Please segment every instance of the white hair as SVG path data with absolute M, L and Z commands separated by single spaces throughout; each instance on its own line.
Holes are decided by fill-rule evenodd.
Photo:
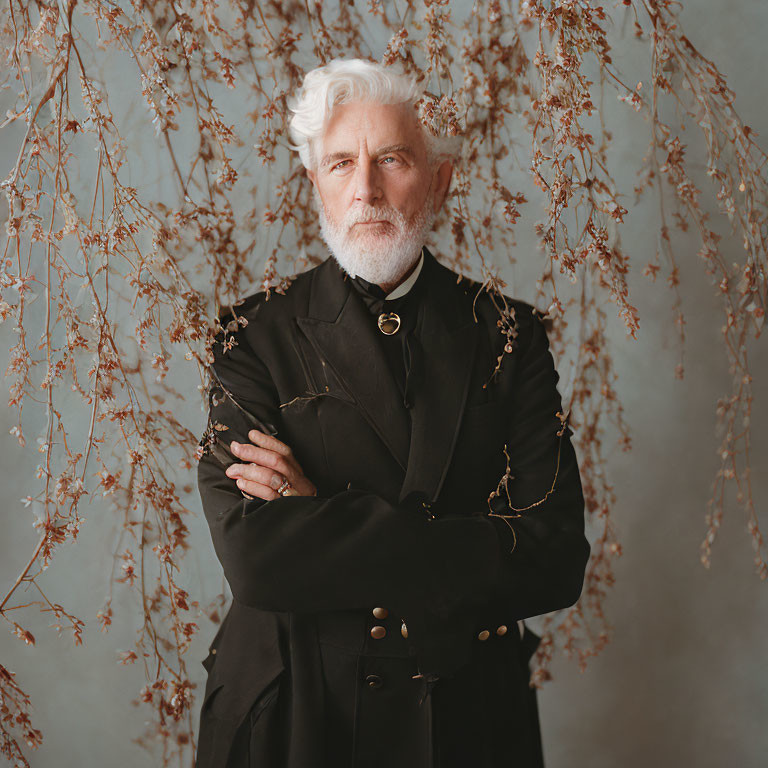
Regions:
M 410 103 L 415 107 L 424 94 L 421 87 L 414 77 L 397 71 L 393 67 L 357 58 L 347 59 L 337 58 L 322 66 L 312 70 L 306 74 L 299 95 L 289 97 L 287 101 L 288 107 L 293 114 L 289 122 L 289 133 L 294 143 L 289 147 L 297 151 L 305 168 L 312 170 L 316 169 L 318 159 L 315 155 L 315 142 L 322 137 L 334 105 L 355 101 L 389 104 Z M 442 135 L 436 136 L 419 121 L 426 145 L 428 162 L 431 166 L 438 160 L 446 158 L 457 159 L 461 142 L 461 136 Z

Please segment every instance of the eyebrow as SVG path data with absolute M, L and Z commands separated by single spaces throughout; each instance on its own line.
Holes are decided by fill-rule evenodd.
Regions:
M 379 149 L 374 153 L 376 157 L 386 154 L 398 152 L 414 157 L 415 153 L 409 144 L 393 144 Z M 339 160 L 356 157 L 357 155 L 349 151 L 339 151 L 325 155 L 320 165 L 323 168 Z

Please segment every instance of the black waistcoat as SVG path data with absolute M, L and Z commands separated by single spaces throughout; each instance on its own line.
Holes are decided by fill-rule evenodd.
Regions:
M 387 359 L 391 370 L 403 396 L 404 407 L 410 409 L 413 403 L 415 386 L 419 380 L 419 371 L 418 367 L 420 359 L 418 337 L 414 334 L 420 295 L 423 287 L 424 265 L 414 283 L 404 295 L 388 300 L 385 291 L 378 285 L 360 277 L 348 278 L 358 294 L 370 312 L 372 322 L 377 329 L 379 314 L 395 312 L 400 318 L 400 326 L 394 334 L 388 335 L 379 330 L 378 337 Z

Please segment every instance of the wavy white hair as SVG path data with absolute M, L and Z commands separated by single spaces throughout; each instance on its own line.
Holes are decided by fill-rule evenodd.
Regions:
M 305 168 L 312 170 L 316 169 L 315 143 L 322 136 L 334 105 L 355 101 L 367 101 L 382 104 L 395 104 L 410 102 L 414 107 L 423 95 L 421 87 L 413 77 L 388 66 L 358 58 L 346 59 L 337 58 L 306 73 L 299 95 L 287 98 L 288 109 L 293 113 L 289 123 L 289 132 L 293 143 L 290 148 L 297 151 Z M 457 159 L 462 140 L 460 136 L 435 136 L 422 124 L 422 130 L 427 150 L 427 157 L 430 165 L 445 158 Z

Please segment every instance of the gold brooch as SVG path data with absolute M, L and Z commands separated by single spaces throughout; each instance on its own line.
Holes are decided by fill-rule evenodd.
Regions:
M 379 315 L 378 324 L 379 329 L 386 335 L 392 335 L 398 331 L 401 323 L 400 318 L 396 313 L 392 312 L 393 313 L 383 313 Z

